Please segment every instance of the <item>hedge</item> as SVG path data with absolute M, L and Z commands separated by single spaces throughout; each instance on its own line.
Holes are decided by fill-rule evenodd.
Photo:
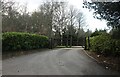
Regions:
M 7 33 L 3 33 L 2 36 L 2 50 L 5 51 L 12 51 L 16 50 L 14 51 L 19 50 L 28 50 L 33 49 L 44 48 L 48 47 L 49 42 L 48 41 L 48 37 L 42 35 L 34 34 L 19 32 L 5 32 Z
M 93 37 L 90 38 L 91 50 L 97 52 L 98 54 L 102 54 L 108 56 L 112 56 L 110 55 L 115 56 L 119 56 L 120 54 L 120 40 L 112 39 L 110 35 L 106 33 L 107 34 L 103 34 Z

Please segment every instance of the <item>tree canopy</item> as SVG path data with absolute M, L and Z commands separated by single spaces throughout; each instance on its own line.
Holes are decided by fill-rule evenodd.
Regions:
M 84 32 L 83 28 L 85 25 L 85 21 L 84 16 L 80 9 L 77 9 L 71 5 L 70 6 L 65 2 L 55 0 L 57 1 L 50 0 L 52 1 L 46 1 L 41 4 L 40 5 L 35 11 L 29 12 L 27 9 L 27 5 L 22 5 L 18 4 L 15 2 L 11 0 L 10 1 L 4 0 L 2 2 L 3 9 L 2 10 L 2 29 L 3 34 L 5 32 L 23 32 L 34 33 L 42 35 L 48 36 L 50 40 L 55 39 L 57 39 L 60 43 L 61 46 L 63 42 L 63 41 L 67 41 L 63 39 L 67 39 L 71 38 L 67 43 L 70 41 L 72 46 L 72 40 L 74 40 L 74 36 L 75 37 L 77 38 L 77 42 L 80 38 L 84 37 Z
M 120 11 L 119 6 L 120 8 L 120 2 L 85 2 L 87 1 L 84 2 L 85 8 L 92 9 L 94 9 L 94 17 L 98 19 L 104 19 L 108 21 L 107 25 L 113 27 L 111 28 L 115 28 L 120 29 Z

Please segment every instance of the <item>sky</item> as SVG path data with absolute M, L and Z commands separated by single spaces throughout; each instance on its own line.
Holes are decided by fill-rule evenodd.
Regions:
M 72 5 L 76 8 L 81 10 L 83 13 L 85 17 L 86 21 L 86 24 L 88 26 L 83 29 L 87 30 L 88 29 L 92 31 L 93 33 L 97 27 L 98 31 L 100 29 L 109 29 L 106 24 L 106 21 L 105 20 L 101 20 L 103 21 L 93 18 L 93 12 L 88 10 L 89 9 L 82 8 L 83 4 L 83 0 L 68 0 L 68 2 L 67 0 L 68 4 Z M 21 4 L 27 4 L 27 7 L 29 12 L 33 12 L 33 11 L 37 10 L 37 9 L 44 0 L 13 0 L 20 3 Z

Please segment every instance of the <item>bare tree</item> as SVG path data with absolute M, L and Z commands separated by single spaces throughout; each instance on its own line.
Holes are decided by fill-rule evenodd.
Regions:
M 59 21 L 55 21 L 55 17 L 56 19 L 57 17 L 56 18 L 58 11 L 60 8 L 61 4 L 58 2 L 54 1 L 50 1 L 50 3 L 48 0 L 47 2 L 43 2 L 45 3 L 41 6 L 40 7 L 41 11 L 45 14 L 45 19 L 46 23 L 45 21 L 46 25 L 45 23 L 46 27 L 48 27 L 48 35 L 50 39 L 50 46 L 53 46 L 52 45 L 52 41 L 54 33 L 53 30 L 53 26 L 54 26 L 57 24 L 55 23 Z M 53 47 L 51 47 L 51 48 L 52 48 Z
M 15 2 L 9 0 L 9 1 L 4 0 L 3 2 L 2 0 L 2 9 L 3 23 L 3 32 L 6 31 L 14 31 L 15 29 L 15 23 L 17 23 L 13 21 L 17 19 L 15 19 L 18 13 L 16 7 L 15 6 Z
M 70 31 L 70 47 L 72 47 L 72 41 L 73 29 L 72 29 L 74 26 L 76 22 L 77 10 L 71 5 L 69 9 L 69 15 L 68 13 L 69 19 Z
M 56 29 L 59 33 L 60 31 L 61 46 L 62 44 L 62 40 L 63 36 L 62 33 L 63 35 L 63 30 L 66 26 L 67 21 L 66 12 L 66 8 L 67 4 L 64 2 L 57 2 L 59 6 L 58 9 L 55 10 L 55 14 L 53 20 L 53 21 L 55 25 L 53 26 L 57 28 Z
M 2 32 L 2 1 L 0 0 L 0 33 Z M 0 36 L 0 40 L 2 36 L 1 37 L 1 33 Z M 0 47 L 1 47 L 1 46 L 0 45 Z
M 76 18 L 78 23 L 78 27 L 77 36 L 78 34 L 77 39 L 77 46 L 79 43 L 79 38 L 84 36 L 84 31 L 82 31 L 83 27 L 86 26 L 85 18 L 82 12 L 80 11 L 79 11 Z

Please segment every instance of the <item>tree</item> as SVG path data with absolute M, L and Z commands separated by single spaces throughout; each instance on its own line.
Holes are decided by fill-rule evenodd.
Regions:
M 1 0 L 0 1 L 0 50 L 2 50 L 2 33 L 1 35 L 2 31 L 2 4 Z M 0 53 L 0 56 L 2 56 L 2 53 Z
M 120 38 L 119 36 L 115 36 L 120 34 L 120 9 L 118 9 L 120 6 L 120 2 L 90 2 L 92 3 L 85 1 L 84 3 L 85 7 L 90 9 L 94 9 L 94 14 L 95 16 L 94 17 L 98 19 L 104 19 L 108 21 L 107 25 L 112 27 L 113 31 L 112 29 L 113 33 L 112 31 L 112 36 L 114 36 L 114 38 Z
M 3 32 L 24 32 L 35 33 L 48 36 L 51 41 L 50 42 L 50 46 L 54 45 L 52 43 L 52 39 L 56 39 L 59 40 L 59 45 L 63 45 L 63 44 L 68 46 L 70 40 L 70 46 L 72 46 L 72 42 L 75 41 L 74 38 L 75 36 L 75 39 L 78 35 L 76 34 L 79 33 L 80 38 L 81 36 L 84 32 L 82 29 L 82 27 L 84 19 L 83 14 L 76 9 L 72 6 L 68 7 L 67 3 L 65 2 L 50 0 L 52 1 L 47 1 L 43 2 L 38 9 L 39 10 L 34 11 L 30 13 L 27 10 L 27 6 L 25 5 L 21 5 L 17 6 L 18 4 L 16 2 L 4 0 L 3 3 L 4 8 L 3 13 Z M 64 39 L 66 39 L 66 44 L 63 43 Z M 80 28 L 81 26 L 81 30 Z M 67 40 L 68 38 L 69 40 Z M 80 27 L 77 27 L 78 26 Z
M 17 18 L 19 14 L 17 10 L 19 9 L 16 7 L 15 6 L 15 2 L 11 1 L 5 2 L 7 1 L 3 1 L 2 4 L 3 9 L 2 12 L 3 22 L 2 20 L 3 32 L 8 31 L 15 31 L 16 29 L 14 28 L 18 27 L 14 24 L 17 24 L 17 20 L 16 16 Z
M 72 40 L 73 30 L 73 26 L 74 26 L 76 22 L 77 10 L 71 5 L 69 9 L 69 15 L 68 13 L 69 19 L 70 31 L 70 47 L 72 47 Z
M 58 7 L 57 8 L 59 9 L 56 9 L 54 15 L 53 19 L 54 27 L 56 28 L 53 28 L 57 31 L 56 32 L 58 31 L 60 33 L 60 37 L 61 41 L 60 39 L 61 43 L 62 46 L 63 39 L 62 41 L 63 36 L 63 31 L 65 28 L 67 24 L 67 17 L 66 13 L 67 15 L 66 10 L 66 6 L 68 5 L 64 2 L 58 2 L 56 3 Z
M 78 25 L 77 38 L 77 45 L 78 45 L 80 37 L 84 38 L 85 37 L 84 34 L 83 27 L 86 25 L 85 22 L 84 16 L 82 12 L 78 12 L 76 19 L 77 19 Z
M 31 32 L 41 34 L 46 34 L 44 33 L 43 22 L 44 18 L 43 17 L 44 15 L 40 12 L 38 11 L 37 13 L 36 11 L 32 13 L 31 18 L 31 23 L 32 21 L 31 25 L 32 24 L 31 28 Z
M 41 11 L 45 14 L 45 20 L 43 21 L 47 21 L 44 23 L 46 23 L 46 27 L 48 27 L 48 31 L 49 29 L 48 34 L 48 35 L 51 41 L 54 37 L 54 32 L 60 32 L 61 35 L 64 24 L 65 17 L 64 14 L 64 6 L 65 8 L 64 4 L 65 6 L 64 2 L 50 1 L 52 2 L 46 2 L 42 5 L 40 7 Z M 56 31 L 53 31 L 54 30 Z
M 3 19 L 2 24 L 3 29 L 1 30 L 4 32 L 9 32 L 7 31 L 12 32 L 12 31 L 16 32 L 14 31 L 18 32 L 22 32 L 20 31 L 26 32 L 27 31 L 27 27 L 29 24 L 28 25 L 29 21 L 28 20 L 30 19 L 28 13 L 26 12 L 27 10 L 27 6 L 25 5 L 23 5 L 25 7 L 21 7 L 22 5 L 20 5 L 15 2 L 11 0 L 7 0 L 9 1 L 5 0 L 3 1 L 2 2 L 2 8 L 3 6 L 2 15 Z
M 90 2 L 92 3 L 88 2 L 85 1 L 84 3 L 85 7 L 90 9 L 94 9 L 94 14 L 96 18 L 100 19 L 104 19 L 108 21 L 108 25 L 113 27 L 114 28 L 120 28 L 120 22 L 119 24 L 120 20 L 120 9 L 118 9 L 120 6 L 120 2 Z

